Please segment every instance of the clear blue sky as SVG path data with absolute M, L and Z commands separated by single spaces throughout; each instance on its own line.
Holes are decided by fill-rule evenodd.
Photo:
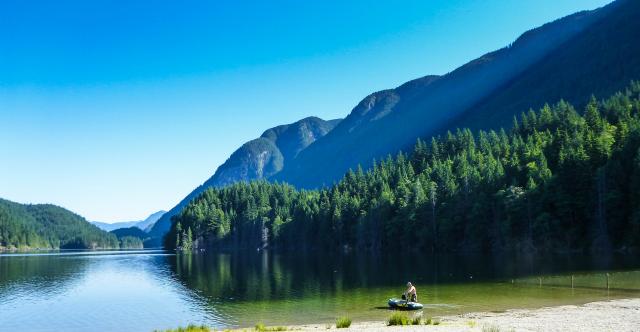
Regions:
M 582 9 L 591 9 L 607 4 L 609 0 L 540 0 L 354 1 L 332 0 L 304 1 L 131 1 L 74 0 L 44 1 L 2 0 L 0 6 L 0 197 L 21 202 L 48 202 L 64 206 L 92 220 L 112 221 L 143 218 L 158 209 L 169 209 L 195 187 L 205 181 L 232 152 L 244 142 L 260 135 L 264 129 L 314 115 L 327 119 L 346 116 L 357 102 L 368 94 L 428 74 L 443 74 L 482 54 L 507 45 L 526 30 Z

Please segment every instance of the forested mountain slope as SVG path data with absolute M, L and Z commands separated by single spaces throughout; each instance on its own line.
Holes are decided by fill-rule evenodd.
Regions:
M 374 93 L 363 100 L 353 110 L 335 129 L 303 151 L 279 173 L 274 176 L 275 180 L 289 182 L 297 187 L 312 188 L 332 184 L 350 168 L 355 169 L 359 164 L 368 169 L 374 158 L 378 159 L 402 149 L 410 149 L 417 138 L 431 136 L 449 128 L 468 127 L 475 129 L 493 129 L 512 124 L 513 116 L 524 109 L 540 107 L 543 102 L 556 102 L 562 97 L 579 106 L 585 105 L 592 93 L 601 98 L 621 89 L 640 73 L 640 46 L 636 41 L 640 25 L 640 1 L 619 0 L 600 9 L 573 14 L 525 33 L 509 46 L 481 57 L 443 76 L 428 76 L 407 83 L 397 88 Z
M 120 248 L 119 242 L 115 235 L 108 233 L 89 223 L 82 217 L 61 207 L 49 204 L 21 204 L 2 199 L 0 199 L 0 248 L 33 249 L 37 248 L 44 249 L 81 249 Z
M 165 246 L 189 250 L 202 247 L 235 248 L 278 247 L 292 250 L 359 248 L 374 250 L 405 250 L 486 252 L 509 251 L 632 251 L 640 249 L 640 84 L 633 83 L 628 89 L 600 102 L 592 99 L 580 113 L 565 101 L 523 114 L 511 131 L 481 131 L 476 135 L 466 129 L 418 142 L 410 155 L 399 154 L 376 163 L 370 171 L 348 172 L 337 185 L 317 190 L 299 190 L 289 185 L 264 182 L 240 183 L 220 189 L 210 187 L 181 211 L 166 238 Z
M 194 190 L 173 208 L 161 217 L 151 230 L 150 234 L 158 239 L 156 246 L 160 244 L 160 239 L 169 229 L 171 222 L 171 217 L 176 214 L 190 201 L 209 187 L 219 187 L 243 181 L 267 178 L 279 172 L 285 164 L 289 162 L 314 141 L 330 132 L 340 120 L 332 120 L 326 121 L 316 117 L 309 117 L 290 124 L 278 126 L 267 130 L 258 138 L 244 144 L 231 155 L 225 163 L 218 167 L 213 176 Z

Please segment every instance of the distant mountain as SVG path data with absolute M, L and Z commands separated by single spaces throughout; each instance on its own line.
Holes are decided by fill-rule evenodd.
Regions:
M 350 168 L 355 169 L 359 164 L 366 168 L 372 164 L 372 160 L 383 158 L 400 150 L 409 150 L 419 137 L 426 138 L 447 130 L 465 126 L 474 129 L 489 129 L 511 124 L 515 114 L 527 109 L 540 107 L 545 101 L 554 102 L 563 98 L 579 107 L 585 104 L 593 93 L 598 99 L 623 88 L 632 80 L 640 78 L 640 44 L 636 41 L 640 28 L 640 1 L 620 0 L 596 10 L 579 12 L 526 32 L 509 46 L 478 58 L 451 72 L 441 76 L 428 76 L 408 82 L 396 88 L 373 93 L 360 102 L 337 127 L 302 151 L 271 179 L 290 183 L 298 187 L 313 188 L 331 184 L 338 179 Z
M 35 249 L 83 249 L 116 248 L 120 247 L 117 237 L 113 234 L 104 231 L 86 221 L 83 217 L 61 207 L 49 204 L 22 204 L 0 199 L 0 248 Z
M 259 137 L 244 144 L 238 149 L 217 169 L 212 177 L 195 189 L 174 207 L 162 216 L 151 230 L 150 234 L 159 238 L 169 230 L 171 223 L 171 217 L 180 211 L 190 201 L 209 187 L 220 187 L 237 182 L 268 178 L 279 172 L 284 166 L 315 141 L 328 133 L 339 123 L 340 119 L 326 121 L 316 117 L 308 117 L 293 123 L 279 126 L 267 130 Z
M 148 216 L 145 220 L 138 222 L 135 226 L 146 232 L 148 232 L 153 226 L 166 212 L 167 211 L 161 210 L 160 210 Z
M 110 232 L 116 229 L 123 228 L 136 227 L 144 231 L 150 230 L 153 225 L 166 211 L 160 210 L 148 216 L 145 220 L 117 222 L 113 223 L 100 222 L 96 221 L 91 221 L 91 223 L 106 231 Z
M 111 223 L 94 221 L 90 221 L 90 223 L 98 227 L 103 230 L 109 232 L 115 229 L 121 228 L 134 227 L 139 221 L 128 221 Z

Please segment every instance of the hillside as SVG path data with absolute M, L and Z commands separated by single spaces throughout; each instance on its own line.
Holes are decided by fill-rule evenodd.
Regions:
M 411 251 L 426 252 L 608 252 L 613 251 L 634 252 L 640 250 L 640 83 L 633 83 L 628 89 L 600 102 L 592 99 L 581 113 L 564 101 L 525 113 L 510 131 L 480 131 L 477 135 L 466 129 L 418 142 L 410 155 L 401 154 L 376 163 L 371 170 L 349 172 L 334 186 L 317 190 L 298 190 L 290 185 L 263 181 L 240 183 L 220 189 L 211 188 L 194 200 L 177 216 L 165 242 L 166 247 L 190 250 L 210 246 L 235 249 L 275 247 L 290 250 L 348 250 L 356 248 L 385 252 Z
M 215 172 L 211 178 L 195 189 L 174 207 L 162 216 L 150 231 L 150 235 L 159 239 L 170 229 L 171 217 L 179 212 L 190 201 L 209 187 L 220 187 L 238 182 L 269 178 L 277 173 L 289 162 L 294 159 L 297 155 L 311 144 L 331 131 L 340 121 L 339 119 L 326 121 L 316 117 L 308 117 L 293 123 L 279 126 L 267 130 L 258 138 L 245 143 L 230 156 Z
M 17 249 L 82 249 L 119 248 L 119 242 L 115 235 L 106 232 L 91 224 L 79 215 L 60 207 L 49 204 L 21 204 L 2 199 L 0 199 L 0 248 Z
M 447 126 L 470 127 L 476 129 L 491 126 L 508 126 L 512 124 L 513 116 L 530 108 L 537 109 L 543 106 L 545 102 L 554 102 L 562 99 L 581 107 L 585 105 L 591 95 L 601 99 L 623 89 L 630 81 L 640 79 L 640 45 L 635 41 L 640 30 L 640 22 L 636 19 L 640 13 L 640 2 L 624 0 L 616 3 L 618 7 L 606 14 L 606 19 L 597 21 L 575 37 L 568 41 L 516 78 L 490 95 Z
M 130 237 L 134 237 L 138 238 L 142 240 L 148 237 L 147 233 L 143 231 L 137 227 L 130 227 L 126 228 L 119 228 L 109 232 L 113 234 L 119 239 L 129 236 Z
M 355 169 L 359 164 L 368 169 L 374 159 L 381 159 L 402 149 L 409 150 L 418 137 L 426 137 L 459 127 L 469 127 L 473 129 L 493 129 L 512 124 L 514 115 L 530 108 L 538 108 L 545 102 L 557 102 L 562 97 L 578 106 L 584 105 L 592 94 L 602 97 L 622 88 L 632 80 L 640 76 L 640 45 L 634 41 L 640 26 L 640 1 L 619 0 L 600 9 L 576 13 L 524 33 L 509 46 L 482 56 L 445 75 L 424 77 L 404 84 L 397 88 L 373 93 L 358 104 L 347 117 L 328 134 L 311 145 L 285 166 L 273 179 L 290 183 L 298 187 L 313 188 L 331 184 L 338 179 L 350 168 Z
M 125 248 L 142 249 L 144 246 L 144 241 L 148 239 L 149 237 L 147 233 L 136 226 L 116 229 L 109 232 L 116 236 L 120 242 L 121 248 Z

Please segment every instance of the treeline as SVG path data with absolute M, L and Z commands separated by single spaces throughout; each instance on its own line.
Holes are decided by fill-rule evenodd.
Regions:
M 222 189 L 209 189 L 193 201 L 176 217 L 165 241 L 166 247 L 188 250 L 207 246 L 234 248 L 272 247 L 297 250 L 306 249 L 364 248 L 372 250 L 472 251 L 477 252 L 510 251 L 542 251 L 631 250 L 640 246 L 640 84 L 633 82 L 628 89 L 599 102 L 592 98 L 583 112 L 579 112 L 566 102 L 523 113 L 508 133 L 504 130 L 474 133 L 467 129 L 433 138 L 428 142 L 418 141 L 410 155 L 402 154 L 374 163 L 369 171 L 351 171 L 335 186 L 318 190 L 297 190 L 290 185 L 264 182 L 239 183 Z
M 132 227 L 116 229 L 110 232 L 116 236 L 120 242 L 122 248 L 137 249 L 142 249 L 144 246 L 144 241 L 149 238 L 148 234 L 139 228 L 135 226 Z
M 82 217 L 58 206 L 47 204 L 40 204 L 34 205 L 17 203 L 6 200 L 0 199 L 0 249 L 109 249 L 126 247 L 133 242 L 121 243 L 115 235 L 104 231 L 89 223 Z

